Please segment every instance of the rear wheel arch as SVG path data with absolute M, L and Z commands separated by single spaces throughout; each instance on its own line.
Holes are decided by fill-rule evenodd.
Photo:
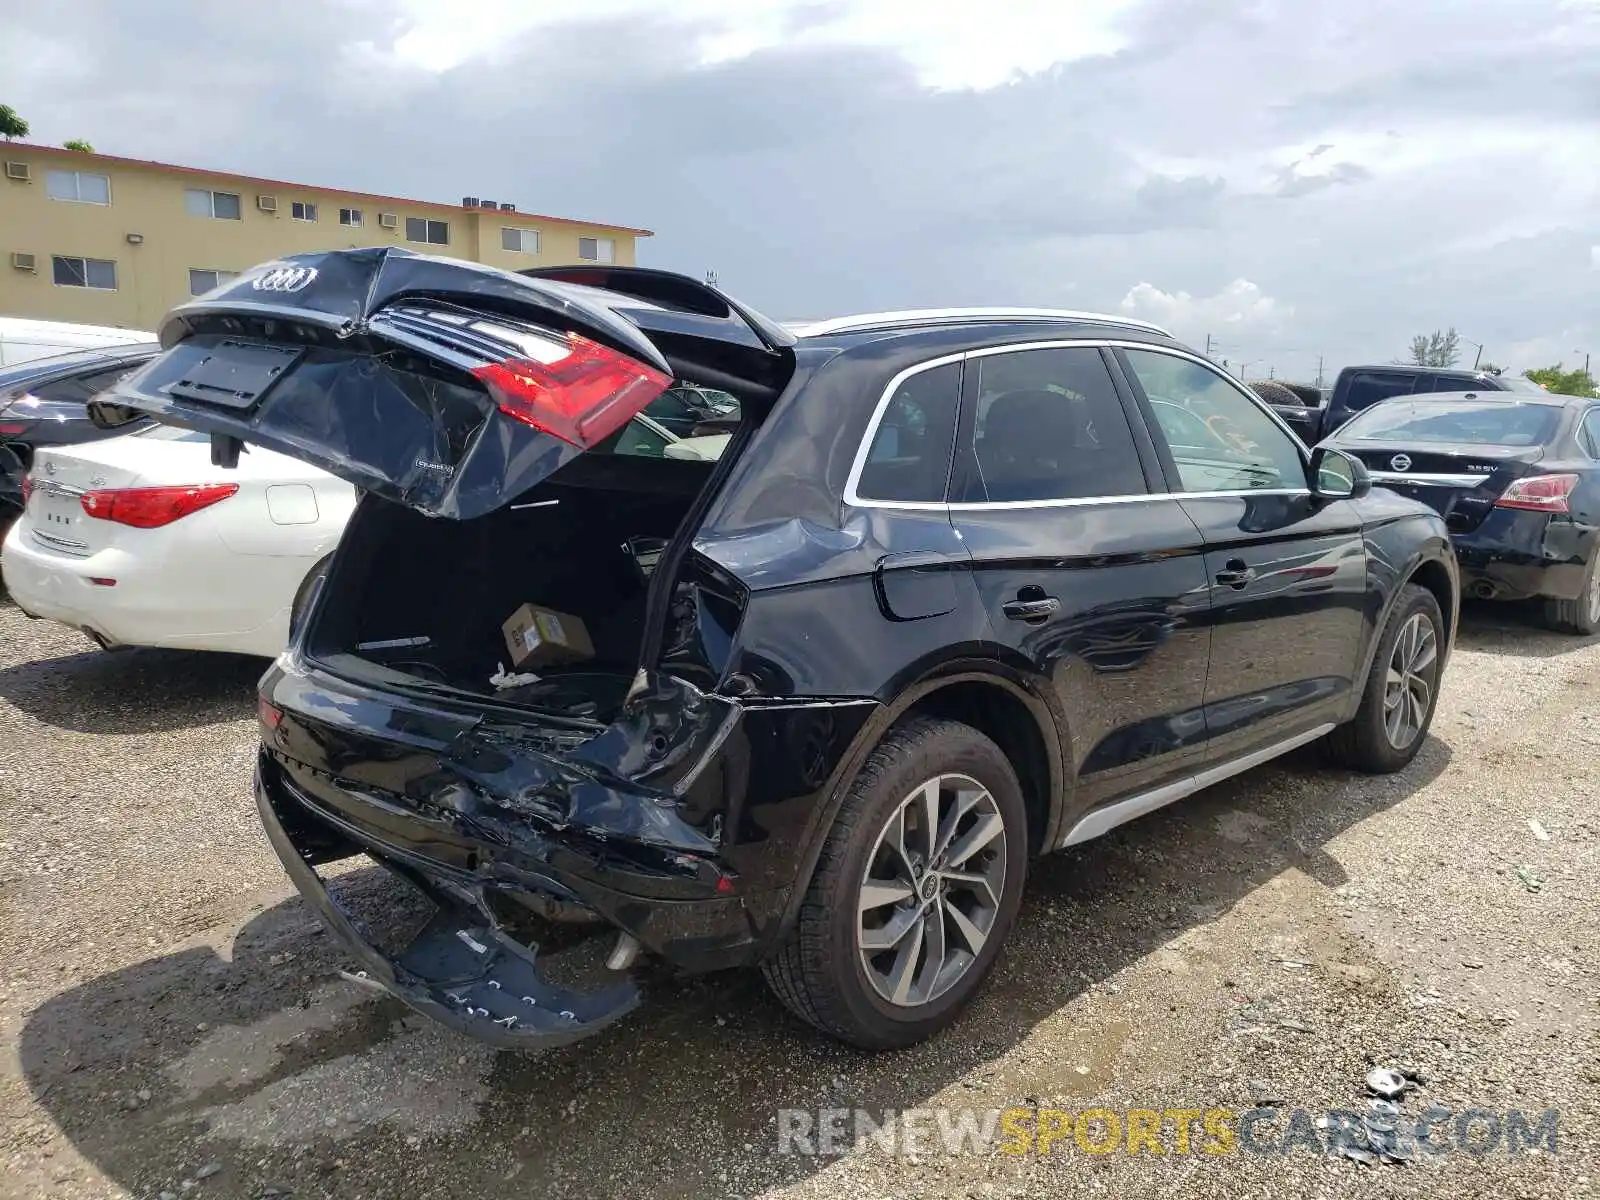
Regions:
M 864 725 L 831 781 L 804 837 L 799 863 L 782 919 L 771 932 L 770 944 L 779 944 L 793 927 L 830 831 L 852 785 L 869 757 L 896 729 L 917 718 L 944 718 L 970 725 L 994 741 L 1006 755 L 1020 781 L 1029 819 L 1029 850 L 1034 856 L 1053 844 L 1064 807 L 1066 758 L 1050 707 L 1020 682 L 994 672 L 992 663 L 982 667 L 958 665 L 906 688 Z
M 1352 692 L 1351 715 L 1360 702 L 1360 694 L 1372 668 L 1385 629 L 1407 586 L 1413 584 L 1423 587 L 1434 596 L 1444 620 L 1446 655 L 1453 644 L 1459 618 L 1459 574 L 1451 568 L 1448 557 L 1450 551 L 1447 543 L 1427 546 L 1413 557 L 1406 567 L 1393 575 L 1393 583 L 1374 622 L 1370 639 L 1363 650 L 1360 666 Z

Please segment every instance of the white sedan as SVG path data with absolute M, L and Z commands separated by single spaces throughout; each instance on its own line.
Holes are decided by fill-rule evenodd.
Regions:
M 314 566 L 335 547 L 358 498 L 355 488 L 313 467 L 268 451 L 247 448 L 235 469 L 213 466 L 208 436 L 160 426 L 122 437 L 37 452 L 27 484 L 24 511 L 5 538 L 0 570 L 12 598 L 26 614 L 72 625 L 106 648 L 129 645 L 226 651 L 272 657 L 285 648 L 295 596 Z
M 247 447 L 235 469 L 212 465 L 209 436 L 157 425 L 135 434 L 37 452 L 25 489 L 25 510 L 5 538 L 0 570 L 12 598 L 25 613 L 76 627 L 104 647 L 141 646 L 224 651 L 274 657 L 286 646 L 294 604 L 310 572 L 335 548 L 357 500 L 356 488 L 318 469 L 273 452 Z M 730 440 L 727 434 L 680 438 L 642 413 L 619 436 L 615 453 L 715 460 Z

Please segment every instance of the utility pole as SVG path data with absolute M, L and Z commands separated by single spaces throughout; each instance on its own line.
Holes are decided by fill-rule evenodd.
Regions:
M 1318 370 L 1316 380 L 1316 386 L 1321 389 L 1324 383 L 1324 355 L 1318 354 Z
M 705 274 L 704 281 L 707 286 L 714 288 L 717 286 L 717 272 L 713 269 L 708 269 Z
M 1205 350 L 1204 353 L 1208 359 L 1211 357 L 1214 343 L 1213 336 L 1209 332 L 1206 336 Z
M 1268 380 L 1275 380 L 1275 365 L 1269 365 L 1269 371 Z

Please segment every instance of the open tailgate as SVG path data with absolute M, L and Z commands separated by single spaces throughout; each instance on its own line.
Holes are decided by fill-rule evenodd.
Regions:
M 161 330 L 162 354 L 90 407 L 97 424 L 114 427 L 141 414 L 213 434 L 213 456 L 226 463 L 248 442 L 310 462 L 364 489 L 435 516 L 469 519 L 499 508 L 620 428 L 701 357 L 737 384 L 765 392 L 785 381 L 793 359 L 786 346 L 771 345 L 744 311 L 682 276 L 642 273 L 677 280 L 703 311 L 684 313 L 651 297 L 524 277 L 474 263 L 376 248 L 301 255 L 262 265 L 168 315 Z

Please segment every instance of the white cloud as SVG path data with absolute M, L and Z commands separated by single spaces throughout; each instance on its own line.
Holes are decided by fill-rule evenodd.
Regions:
M 1059 62 L 1113 52 L 1122 45 L 1114 24 L 1135 0 L 1015 0 L 983 10 L 964 0 L 679 0 L 668 8 L 658 0 L 545 0 L 535 5 L 519 0 L 478 0 L 466 5 L 446 5 L 434 0 L 403 0 L 402 32 L 392 48 L 398 60 L 439 71 L 480 57 L 490 57 L 524 33 L 579 21 L 630 20 L 665 16 L 701 29 L 696 66 L 738 60 L 772 48 L 848 47 L 893 51 L 910 63 L 923 85 L 941 89 L 994 87 L 1017 75 L 1039 72 Z M 603 64 L 604 46 L 595 49 Z
M 1294 314 L 1293 307 L 1265 294 L 1259 285 L 1240 277 L 1212 296 L 1196 297 L 1184 291 L 1168 292 L 1147 282 L 1139 282 L 1124 296 L 1119 306 L 1126 314 L 1157 322 L 1182 336 L 1193 337 L 1224 329 L 1237 329 L 1255 332 L 1272 329 Z

